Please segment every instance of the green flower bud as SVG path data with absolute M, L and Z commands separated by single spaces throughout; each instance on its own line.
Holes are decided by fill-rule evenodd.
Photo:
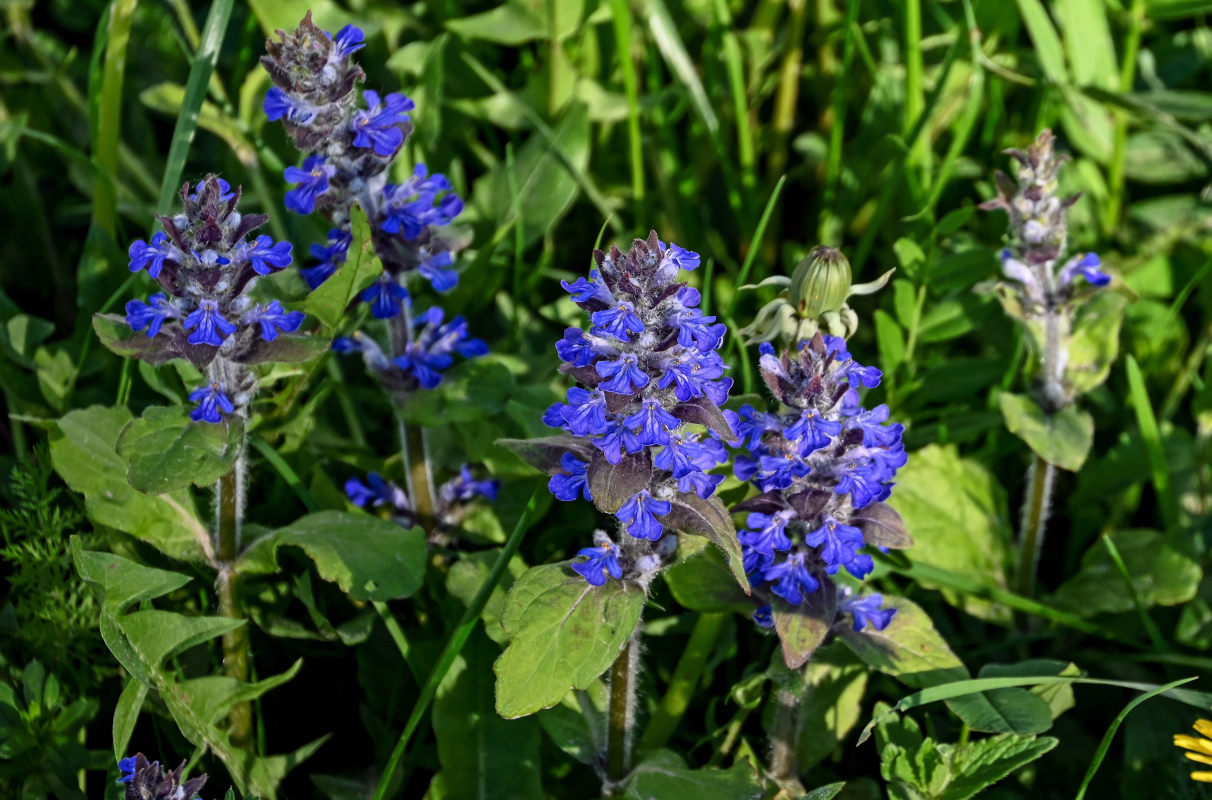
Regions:
M 792 276 L 790 288 L 790 300 L 802 318 L 816 319 L 826 313 L 840 310 L 851 291 L 852 274 L 849 261 L 839 249 L 818 245 L 797 266 Z

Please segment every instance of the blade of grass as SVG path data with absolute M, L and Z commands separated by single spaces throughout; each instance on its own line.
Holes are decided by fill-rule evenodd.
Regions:
M 737 127 L 737 155 L 741 170 L 740 178 L 746 204 L 756 185 L 756 162 L 754 140 L 749 111 L 749 102 L 744 75 L 744 63 L 732 16 L 725 0 L 714 0 L 712 7 L 715 32 L 720 38 Z
M 1075 800 L 1083 800 L 1089 786 L 1109 749 L 1115 734 L 1129 713 L 1138 706 L 1145 702 L 1174 688 L 1195 679 L 1195 677 L 1178 680 L 1150 691 L 1134 699 L 1125 706 L 1113 721 L 1106 732 L 1097 749 L 1094 757 L 1084 777 Z
M 786 181 L 785 174 L 778 181 L 773 189 L 751 238 L 749 249 L 738 273 L 736 284 L 737 288 L 745 284 L 753 264 L 759 252 L 763 236 L 770 221 Z M 727 308 L 724 316 L 732 316 L 739 298 L 739 291 L 734 291 Z
M 675 731 L 691 702 L 707 661 L 724 626 L 730 617 L 728 613 L 704 613 L 699 615 L 666 691 L 645 729 L 638 746 L 640 751 L 652 751 L 663 747 Z
M 908 135 L 925 105 L 925 91 L 923 77 L 921 0 L 904 0 L 905 71 L 905 97 L 903 109 L 903 134 Z M 929 179 L 931 152 L 928 141 L 923 138 L 917 141 L 911 150 L 908 161 L 921 170 L 923 179 Z M 847 22 L 847 38 L 851 34 Z M 844 68 L 842 75 L 848 75 Z M 852 1 L 851 6 L 858 5 Z
M 1169 468 L 1157 421 L 1152 408 L 1143 376 L 1135 359 L 1129 354 L 1126 359 L 1129 388 L 1129 398 L 1135 412 L 1141 436 L 1146 448 L 1154 487 L 1166 531 L 1174 530 L 1177 526 L 1179 517 L 1177 496 L 1171 481 Z
M 109 10 L 109 18 L 105 36 L 105 53 L 102 64 L 99 101 L 97 107 L 97 126 L 93 144 L 93 153 L 101 172 L 116 176 L 118 168 L 124 73 L 132 19 L 139 0 L 113 0 Z M 92 216 L 95 224 L 112 237 L 116 235 L 117 213 L 117 197 L 115 185 L 101 182 L 95 188 Z
M 642 218 L 645 195 L 645 187 L 642 142 L 640 124 L 640 113 L 637 77 L 631 51 L 632 36 L 631 13 L 628 0 L 611 0 L 613 26 L 628 108 L 628 126 L 629 158 L 631 171 L 633 200 L 637 203 Z
M 422 687 L 416 703 L 387 762 L 375 793 L 375 800 L 384 800 L 397 770 L 406 753 L 409 742 L 435 695 L 439 685 L 480 619 L 483 608 L 500 580 L 510 560 L 517 551 L 531 518 L 535 511 L 542 486 L 533 492 L 515 526 L 485 581 L 478 590 L 443 649 L 433 669 Z
M 848 4 L 843 50 L 841 73 L 835 77 L 832 101 L 832 111 L 833 121 L 826 160 L 825 190 L 820 220 L 818 224 L 818 237 L 822 244 L 836 244 L 835 235 L 841 232 L 833 223 L 835 203 L 842 171 L 842 148 L 844 136 L 846 106 L 851 84 L 848 79 L 853 61 L 856 39 L 861 37 L 861 30 L 857 27 L 858 0 L 851 0 Z
M 164 214 L 169 213 L 174 195 L 180 183 L 186 159 L 198 125 L 199 112 L 207 92 L 207 88 L 217 60 L 231 15 L 234 0 L 216 0 L 210 6 L 192 62 L 181 107 L 176 121 L 158 197 L 157 210 Z

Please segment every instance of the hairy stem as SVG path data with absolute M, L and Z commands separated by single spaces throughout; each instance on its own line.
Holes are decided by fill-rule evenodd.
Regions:
M 234 568 L 234 562 L 238 553 L 246 461 L 242 453 L 232 470 L 221 478 L 216 486 L 217 522 L 217 541 L 215 550 L 218 569 L 217 588 L 219 611 L 223 617 L 244 620 L 238 599 L 239 581 Z M 223 674 L 245 683 L 250 673 L 250 642 L 247 624 L 223 634 Z M 252 705 L 246 701 L 234 704 L 229 711 L 229 733 L 232 744 L 240 749 L 248 749 L 252 740 Z
M 1019 560 L 1015 582 L 1015 591 L 1026 598 L 1033 595 L 1037 567 L 1050 507 L 1050 499 L 1055 480 L 1055 466 L 1038 455 L 1033 455 L 1027 478 L 1027 495 L 1024 505 L 1020 533 L 1020 545 Z
M 638 631 L 627 643 L 611 668 L 607 737 L 606 776 L 603 787 L 603 795 L 616 796 L 620 793 L 622 782 L 630 770 L 630 751 L 634 725 L 635 687 L 635 676 L 638 651 Z
M 801 725 L 800 709 L 803 698 L 801 693 L 797 692 L 797 681 L 779 687 L 776 696 L 777 707 L 771 739 L 770 774 L 779 785 L 798 784 L 798 754 Z

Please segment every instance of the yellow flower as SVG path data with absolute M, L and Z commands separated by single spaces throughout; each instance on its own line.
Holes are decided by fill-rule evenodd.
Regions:
M 1194 736 L 1183 734 L 1176 734 L 1173 739 L 1175 746 L 1190 751 L 1183 754 L 1191 760 L 1204 764 L 1212 765 L 1212 721 L 1201 719 L 1195 722 L 1193 727 L 1201 736 Z M 1212 783 L 1212 771 L 1197 771 L 1190 774 L 1191 778 L 1196 781 Z

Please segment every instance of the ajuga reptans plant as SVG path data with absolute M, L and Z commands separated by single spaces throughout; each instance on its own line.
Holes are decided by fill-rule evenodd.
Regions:
M 118 783 L 124 784 L 124 800 L 194 800 L 207 781 L 207 774 L 202 774 L 186 780 L 182 780 L 186 762 L 184 761 L 174 770 L 164 770 L 158 761 L 150 762 L 142 753 L 121 759 L 118 763 L 119 771 L 123 774 Z

